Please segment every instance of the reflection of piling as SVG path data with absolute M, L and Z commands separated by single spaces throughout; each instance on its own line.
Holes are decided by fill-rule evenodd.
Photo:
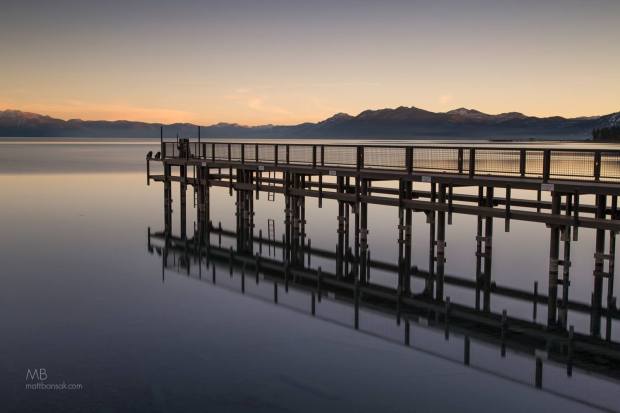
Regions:
M 536 357 L 535 364 L 535 384 L 536 388 L 542 388 L 542 371 L 543 365 L 542 360 L 540 357 Z
M 470 340 L 469 336 L 465 336 L 464 339 L 464 363 L 465 365 L 469 365 L 470 363 Z

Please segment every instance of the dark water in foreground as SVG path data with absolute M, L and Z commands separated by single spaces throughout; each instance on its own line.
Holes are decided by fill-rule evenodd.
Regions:
M 0 411 L 68 411 L 292 411 L 516 411 L 620 411 L 620 382 L 576 370 L 570 379 L 561 365 L 545 364 L 543 390 L 533 388 L 534 361 L 526 355 L 510 352 L 502 359 L 497 347 L 472 341 L 471 367 L 462 366 L 462 337 L 453 334 L 447 342 L 442 332 L 420 325 L 412 326 L 412 348 L 399 344 L 402 328 L 393 319 L 362 312 L 359 332 L 352 329 L 352 310 L 327 300 L 317 306 L 317 319 L 300 310 L 300 296 L 282 293 L 279 306 L 269 302 L 270 293 L 249 283 L 246 295 L 240 295 L 237 278 L 223 280 L 215 286 L 168 270 L 162 280 L 161 259 L 147 251 L 147 229 L 163 229 L 162 185 L 145 186 L 144 153 L 157 149 L 156 143 L 71 143 L 0 144 L 0 328 Z M 497 226 L 492 274 L 496 283 L 528 290 L 538 280 L 542 291 L 546 291 L 548 234 L 544 226 L 515 222 L 509 235 Z M 475 217 L 456 217 L 447 231 L 447 273 L 472 277 L 475 267 Z M 396 259 L 396 210 L 388 208 L 369 208 L 370 245 L 374 258 L 388 261 Z M 573 251 L 571 298 L 586 303 L 591 292 L 593 233 L 583 229 Z M 336 244 L 336 205 L 325 201 L 322 210 L 309 200 L 307 230 L 315 245 L 328 249 Z M 234 228 L 234 201 L 225 189 L 212 191 L 212 219 L 230 229 Z M 281 198 L 272 204 L 261 198 L 257 205 L 256 227 L 266 232 L 266 218 L 274 218 L 277 231 L 282 229 L 283 205 Z M 79 384 L 80 390 L 26 390 L 28 370 L 45 369 L 48 383 Z M 427 230 L 415 231 L 423 215 L 414 217 L 414 265 L 426 266 Z M 493 299 L 493 310 L 505 309 L 526 319 L 531 317 L 531 308 L 518 301 Z M 445 291 L 454 301 L 470 304 L 474 298 L 454 287 Z M 587 331 L 587 316 L 572 313 L 569 318 L 577 331 Z M 193 227 L 194 211 L 188 211 L 188 222 Z M 616 322 L 613 339 L 620 340 Z M 543 307 L 538 319 L 547 319 Z

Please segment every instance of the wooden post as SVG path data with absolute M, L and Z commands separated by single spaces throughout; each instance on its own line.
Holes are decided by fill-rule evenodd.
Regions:
M 404 193 L 404 183 L 401 179 L 399 182 L 399 204 L 397 212 L 398 214 L 398 223 L 397 227 L 398 235 L 397 241 L 398 253 L 398 279 L 397 288 L 403 289 L 404 280 L 405 276 L 405 268 L 404 258 L 405 240 L 404 211 L 403 205 Z
M 506 203 L 505 208 L 505 232 L 509 232 L 510 230 L 510 220 L 511 216 L 510 211 L 511 189 L 511 187 L 507 185 L 506 190 L 506 194 L 505 199 Z
M 594 155 L 594 177 L 595 181 L 599 181 L 600 180 L 601 168 L 601 152 L 597 150 Z
M 568 301 L 569 297 L 570 275 L 571 257 L 570 259 L 571 241 L 571 228 L 569 224 L 562 227 L 561 238 L 563 246 L 563 260 L 561 261 L 562 267 L 562 277 L 561 281 L 562 289 L 562 297 L 559 318 L 561 327 L 566 330 L 568 327 Z M 570 217 L 572 210 L 571 194 L 566 194 L 566 208 L 565 210 L 566 216 Z
M 430 209 L 427 213 L 427 220 L 429 224 L 429 266 L 428 277 L 426 281 L 425 292 L 429 297 L 434 297 L 435 273 L 435 254 L 436 242 L 435 211 Z M 431 182 L 431 202 L 436 202 L 436 184 Z
M 405 208 L 405 229 L 404 258 L 404 292 L 407 294 L 411 293 L 411 278 L 412 256 L 412 251 L 413 211 L 409 208 Z M 412 181 L 405 181 L 405 199 L 410 200 L 412 197 Z
M 469 151 L 469 174 L 470 178 L 474 177 L 475 175 L 475 150 L 476 149 L 472 148 Z
M 549 149 L 545 149 L 543 153 L 543 182 L 547 182 L 549 180 L 551 168 L 551 150 Z
M 476 277 L 475 306 L 476 310 L 480 310 L 480 290 L 482 285 L 483 285 L 482 268 L 483 250 L 482 252 L 483 234 L 482 230 L 483 226 L 483 219 L 481 215 L 477 215 L 477 220 L 476 245 Z M 479 185 L 478 190 L 478 206 L 482 207 L 484 205 L 483 196 L 483 187 Z
M 492 250 L 493 228 L 493 217 L 486 217 L 485 220 L 484 255 L 484 282 L 483 305 L 484 312 L 490 312 L 491 285 L 492 283 Z M 487 189 L 486 206 L 492 208 L 494 204 L 494 188 L 488 185 Z
M 368 270 L 367 266 L 368 254 L 368 230 L 367 221 L 368 203 L 363 199 L 360 204 L 360 275 L 359 277 L 362 283 L 366 283 L 368 281 L 367 276 Z M 362 179 L 361 184 L 361 195 L 366 197 L 368 188 L 368 182 L 366 179 Z
M 186 231 L 186 204 L 187 182 L 187 165 L 181 165 L 180 168 L 181 181 L 179 186 L 180 190 L 180 226 L 181 238 L 186 239 L 187 236 Z
M 595 262 L 593 274 L 594 278 L 594 287 L 592 297 L 592 309 L 590 325 L 590 331 L 592 335 L 598 337 L 600 336 L 602 309 L 603 280 L 604 274 L 604 259 L 605 237 L 605 231 L 601 229 L 597 229 L 595 239 L 595 252 L 594 256 Z M 605 219 L 606 201 L 606 195 L 596 194 L 596 218 Z
M 559 243 L 560 227 L 556 225 L 551 225 L 550 234 L 549 276 L 548 299 L 548 318 L 547 323 L 548 327 L 552 327 L 556 326 L 557 320 L 557 303 L 558 269 Z M 561 197 L 559 193 L 553 191 L 552 196 L 552 214 L 560 214 Z
M 436 276 L 436 294 L 435 298 L 440 301 L 443 300 L 444 288 L 444 280 L 445 252 L 446 243 L 445 240 L 445 221 L 446 215 L 445 211 L 441 210 L 437 212 L 437 237 L 436 246 L 437 250 L 436 257 L 436 263 L 437 267 Z M 446 198 L 446 184 L 439 184 L 439 201 L 441 204 L 445 204 Z

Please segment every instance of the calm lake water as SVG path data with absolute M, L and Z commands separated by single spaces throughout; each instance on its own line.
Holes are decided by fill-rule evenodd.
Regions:
M 0 283 L 0 327 L 0 410 L 37 412 L 66 411 L 114 412 L 119 411 L 309 412 L 326 411 L 402 412 L 419 411 L 620 411 L 620 382 L 576 369 L 569 378 L 562 364 L 545 363 L 542 391 L 533 386 L 535 363 L 530 356 L 509 351 L 504 359 L 497 347 L 472 340 L 470 367 L 462 365 L 463 337 L 453 333 L 447 341 L 442 332 L 423 325 L 411 325 L 411 347 L 402 345 L 403 325 L 388 317 L 362 311 L 359 331 L 353 330 L 353 309 L 328 299 L 317 304 L 317 317 L 310 316 L 304 295 L 281 292 L 279 306 L 270 302 L 271 290 L 250 282 L 242 295 L 237 274 L 214 285 L 170 269 L 162 275 L 162 258 L 147 251 L 147 232 L 164 230 L 163 185 L 156 183 L 146 186 L 145 153 L 158 150 L 158 141 L 30 140 L 20 143 L 0 140 Z M 500 285 L 531 291 L 536 280 L 542 293 L 547 291 L 549 231 L 543 225 L 513 221 L 510 233 L 503 232 L 503 221 L 497 223 L 494 235 L 493 280 Z M 454 216 L 453 224 L 447 227 L 446 273 L 474 279 L 476 217 Z M 395 262 L 397 255 L 397 212 L 394 208 L 369 206 L 369 243 L 374 259 Z M 580 228 L 579 241 L 572 243 L 571 300 L 588 303 L 592 289 L 594 232 Z M 325 200 L 320 210 L 314 200 L 307 200 L 307 233 L 316 247 L 336 249 L 336 202 Z M 224 187 L 211 191 L 211 220 L 234 230 L 234 199 Z M 264 195 L 256 204 L 256 229 L 267 233 L 267 219 L 274 219 L 277 235 L 283 230 L 283 199 L 269 202 Z M 422 212 L 414 215 L 414 264 L 425 270 L 428 263 L 428 230 Z M 531 320 L 532 304 L 493 296 L 492 310 Z M 33 390 L 25 386 L 34 370 L 46 374 L 47 383 L 79 384 L 76 390 Z M 446 285 L 446 294 L 454 302 L 473 305 L 472 291 Z M 568 321 L 580 332 L 588 332 L 589 315 L 570 312 Z M 189 191 L 188 229 L 193 232 L 195 213 Z M 613 323 L 612 340 L 620 341 L 620 325 Z M 392 279 L 379 273 L 372 276 L 390 285 Z M 544 306 L 539 306 L 538 321 L 547 320 Z M 174 214 L 173 232 L 178 233 L 178 214 Z M 177 211 L 178 187 L 174 185 L 173 196 Z M 414 278 L 414 289 L 420 289 L 422 281 Z

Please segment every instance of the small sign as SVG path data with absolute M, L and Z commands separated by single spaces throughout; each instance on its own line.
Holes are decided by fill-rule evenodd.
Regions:
M 266 168 L 262 165 L 259 165 L 258 168 L 259 171 L 264 171 L 265 169 Z
M 432 182 L 432 178 L 429 176 L 422 176 L 421 179 L 422 182 L 430 183 Z
M 541 183 L 541 190 L 544 191 L 554 191 L 554 184 L 548 184 L 543 183 L 542 185 Z
M 337 174 L 338 173 L 334 170 L 329 170 L 329 172 L 328 172 L 330 176 L 336 176 Z

